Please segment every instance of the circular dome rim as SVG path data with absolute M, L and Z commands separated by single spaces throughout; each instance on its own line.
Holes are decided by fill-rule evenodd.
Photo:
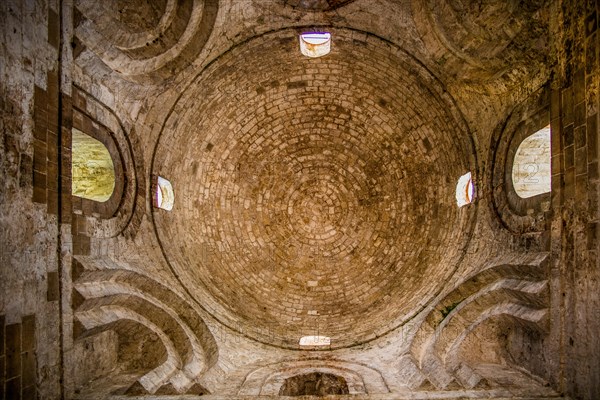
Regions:
M 429 83 L 428 88 L 439 102 L 448 106 L 447 112 L 460 129 L 460 132 L 451 132 L 459 144 L 456 146 L 463 151 L 466 161 L 476 183 L 476 168 L 477 164 L 474 141 L 465 119 L 454 100 L 448 93 L 438 78 L 417 59 L 394 43 L 371 33 L 356 29 L 323 25 L 319 26 L 311 25 L 296 27 L 286 27 L 257 35 L 231 47 L 205 65 L 194 77 L 190 79 L 166 114 L 154 146 L 149 170 L 151 176 L 158 175 L 156 159 L 168 122 L 185 94 L 206 74 L 212 73 L 212 67 L 238 49 L 250 43 L 272 35 L 277 39 L 281 39 L 281 35 L 289 32 L 290 39 L 294 38 L 306 28 L 318 28 L 332 32 L 332 40 L 339 34 L 344 34 L 351 39 L 357 37 L 374 41 L 384 46 L 392 47 L 393 51 L 409 63 L 412 71 L 421 80 Z M 203 310 L 222 325 L 249 339 L 266 345 L 289 350 L 304 351 L 308 350 L 297 345 L 275 342 L 271 336 L 260 334 L 255 331 L 251 334 L 247 333 L 234 324 L 231 312 L 209 291 L 204 288 L 205 294 L 221 309 L 212 311 L 198 299 L 197 295 L 185 285 L 170 261 L 157 225 L 156 214 L 161 211 L 151 207 L 151 221 L 162 255 L 169 268 L 188 296 Z M 370 342 L 397 330 L 416 317 L 446 287 L 446 283 L 438 284 L 436 291 L 427 297 L 427 301 L 421 304 L 415 311 L 394 319 L 392 323 L 385 325 L 384 332 L 364 339 L 338 345 L 334 343 L 328 348 L 307 349 L 313 351 L 328 351 L 359 346 Z M 477 201 L 468 207 L 464 207 L 462 212 L 466 212 L 465 222 L 461 224 L 466 232 L 460 234 L 464 242 L 459 247 L 464 250 L 470 239 L 468 232 L 473 231 L 477 206 Z M 465 254 L 463 250 L 455 263 L 450 269 L 449 277 L 453 275 L 459 267 Z

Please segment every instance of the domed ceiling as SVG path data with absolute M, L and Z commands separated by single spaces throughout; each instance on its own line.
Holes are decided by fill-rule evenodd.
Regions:
M 177 197 L 172 211 L 154 210 L 153 219 L 163 252 L 177 278 L 195 300 L 219 321 L 249 337 L 276 346 L 297 349 L 300 336 L 322 335 L 331 337 L 331 349 L 365 343 L 409 321 L 440 290 L 458 266 L 470 230 L 473 207 L 457 208 L 454 189 L 458 178 L 474 167 L 473 150 L 469 135 L 456 108 L 431 75 L 421 65 L 390 43 L 357 31 L 332 28 L 333 42 L 331 54 L 315 60 L 301 56 L 298 46 L 298 30 L 285 30 L 259 36 L 230 50 L 207 67 L 183 92 L 166 120 L 154 154 L 152 173 L 170 179 Z

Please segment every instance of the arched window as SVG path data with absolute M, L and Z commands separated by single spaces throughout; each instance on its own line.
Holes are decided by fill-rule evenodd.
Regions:
M 474 186 L 472 181 L 472 177 L 470 171 L 464 175 L 460 177 L 457 183 L 456 190 L 456 200 L 459 207 L 472 203 L 474 196 Z
M 324 336 L 305 336 L 301 338 L 299 342 L 300 346 L 329 346 L 331 342 L 331 338 Z
M 331 34 L 327 32 L 310 32 L 301 34 L 299 38 L 300 44 L 301 53 L 306 56 L 313 58 L 321 57 L 329 53 L 331 49 Z
M 174 192 L 171 183 L 166 179 L 160 176 L 157 176 L 153 184 L 154 200 L 154 206 L 168 211 L 172 210 L 174 203 Z
M 515 155 L 512 170 L 512 180 L 514 189 L 518 196 L 522 198 L 527 198 L 546 193 L 551 191 L 551 161 L 550 124 L 524 139 L 520 144 Z
M 72 133 L 72 194 L 79 197 L 100 202 L 106 202 L 111 196 L 115 187 L 115 171 L 112 158 L 106 146 L 101 142 L 84 133 L 77 129 L 73 128 Z

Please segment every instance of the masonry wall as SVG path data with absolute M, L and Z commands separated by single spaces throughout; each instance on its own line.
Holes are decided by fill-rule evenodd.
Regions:
M 558 1 L 553 3 L 551 36 L 557 62 L 550 92 L 540 94 L 549 100 L 552 135 L 552 190 L 550 194 L 550 209 L 544 220 L 549 222 L 550 232 L 549 243 L 541 236 L 543 246 L 549 245 L 551 260 L 548 272 L 551 301 L 547 331 L 541 334 L 526 327 L 517 327 L 510 338 L 510 350 L 517 363 L 533 373 L 544 378 L 561 393 L 579 399 L 595 399 L 600 397 L 600 363 L 597 356 L 600 352 L 598 311 L 600 310 L 598 297 L 600 272 L 598 257 L 599 216 L 598 151 L 599 68 L 598 3 L 593 1 Z M 523 225 L 536 231 L 534 224 L 530 222 Z M 527 116 L 527 124 L 535 120 Z M 526 217 L 535 216 L 535 211 Z
M 557 3 L 554 37 L 558 54 L 558 66 L 551 100 L 552 136 L 552 204 L 553 214 L 551 243 L 553 260 L 552 279 L 553 304 L 555 311 L 552 316 L 555 329 L 551 334 L 551 346 L 558 356 L 554 369 L 555 381 L 565 393 L 575 398 L 600 399 L 600 321 L 597 316 L 600 309 L 600 266 L 598 258 L 600 225 L 599 218 L 598 120 L 600 71 L 598 60 L 599 43 L 598 26 L 599 5 L 597 1 L 576 1 L 566 0 Z
M 2 44 L 0 48 L 0 166 L 0 277 L 0 397 L 8 399 L 54 399 L 60 397 L 61 354 L 60 350 L 59 231 L 58 221 L 59 193 L 58 141 L 59 74 L 58 63 L 60 40 L 59 12 L 56 1 L 15 1 L 0 2 L 0 28 Z

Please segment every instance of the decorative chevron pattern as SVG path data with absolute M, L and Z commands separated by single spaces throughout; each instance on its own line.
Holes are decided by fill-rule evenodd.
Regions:
M 216 342 L 201 318 L 186 301 L 157 281 L 135 272 L 121 269 L 89 269 L 93 263 L 83 258 L 78 259 L 84 269 L 73 284 L 77 293 L 74 297 L 80 300 L 75 310 L 75 318 L 79 323 L 79 339 L 111 328 L 121 335 L 132 335 L 140 329 L 132 329 L 131 325 L 139 325 L 157 336 L 166 350 L 166 356 L 160 364 L 139 378 L 135 387 L 142 388 L 148 393 L 153 394 L 165 387 L 176 393 L 185 393 L 192 388 L 197 388 L 197 379 L 206 371 L 215 364 L 218 356 Z M 136 339 L 129 336 L 128 341 Z
M 436 389 L 477 388 L 487 383 L 474 369 L 460 358 L 460 349 L 466 338 L 479 326 L 491 318 L 500 317 L 518 323 L 525 323 L 538 330 L 545 330 L 547 313 L 548 291 L 545 275 L 546 254 L 538 254 L 516 262 L 494 264 L 464 282 L 442 299 L 429 313 L 417 331 L 410 349 L 413 360 L 425 379 Z

